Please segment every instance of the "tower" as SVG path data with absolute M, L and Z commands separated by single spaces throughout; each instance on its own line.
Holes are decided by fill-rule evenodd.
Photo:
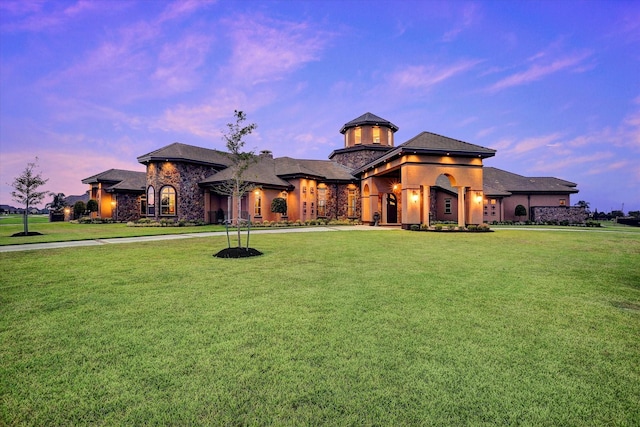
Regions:
M 352 170 L 356 170 L 368 163 L 383 155 L 390 150 L 394 148 L 394 134 L 399 128 L 392 123 L 371 113 L 367 112 L 361 116 L 348 122 L 341 128 L 340 133 L 344 135 L 344 148 L 333 151 L 328 158 Z

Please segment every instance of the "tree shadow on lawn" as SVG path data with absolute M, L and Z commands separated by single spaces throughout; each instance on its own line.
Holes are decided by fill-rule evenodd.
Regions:
M 30 236 L 42 235 L 42 233 L 30 231 L 31 232 L 24 233 L 26 232 L 20 232 L 12 234 L 11 237 L 15 237 Z

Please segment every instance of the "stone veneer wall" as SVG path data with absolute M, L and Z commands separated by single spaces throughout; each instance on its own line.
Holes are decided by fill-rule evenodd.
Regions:
M 169 185 L 174 187 L 176 191 L 176 205 L 177 210 L 175 218 L 166 216 L 163 218 L 174 218 L 177 220 L 205 220 L 204 203 L 204 190 L 199 187 L 198 183 L 218 170 L 209 166 L 190 164 L 179 162 L 156 162 L 148 165 L 147 170 L 147 186 L 153 185 L 156 194 L 155 201 L 155 218 L 161 218 L 160 211 L 160 191 L 163 186 Z
M 136 194 L 128 193 L 118 193 L 117 198 L 117 218 L 113 218 L 119 222 L 135 221 L 141 218 L 140 211 L 140 196 Z
M 554 206 L 552 207 L 531 207 L 531 215 L 532 221 L 536 223 L 557 222 L 567 221 L 570 223 L 584 223 L 588 216 L 584 207 Z
M 357 150 L 349 152 L 339 153 L 335 154 L 331 160 L 346 167 L 351 170 L 355 170 L 376 159 L 384 155 L 389 150 L 368 150 L 365 149 L 361 150 Z
M 348 203 L 348 191 L 349 189 L 347 184 L 327 184 L 327 204 L 326 208 L 327 214 L 327 218 L 332 219 L 347 219 L 354 217 L 347 217 Z M 355 215 L 357 218 L 361 218 L 361 198 L 360 189 L 357 185 L 355 189 L 356 193 L 356 210 Z

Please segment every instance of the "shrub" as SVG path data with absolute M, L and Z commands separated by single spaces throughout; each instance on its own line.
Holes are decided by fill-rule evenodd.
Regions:
M 420 231 L 420 225 L 418 224 L 413 224 L 410 226 L 410 230 L 413 231 Z
M 86 206 L 84 202 L 82 201 L 78 201 L 73 205 L 74 218 L 78 218 L 82 216 L 82 215 L 86 210 Z
M 86 209 L 90 212 L 97 212 L 99 207 L 98 204 L 97 200 L 93 199 L 90 199 L 87 203 L 86 205 Z

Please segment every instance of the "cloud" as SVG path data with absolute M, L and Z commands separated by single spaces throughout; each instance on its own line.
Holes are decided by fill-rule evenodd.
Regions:
M 200 78 L 196 71 L 204 64 L 212 42 L 212 37 L 207 36 L 200 34 L 189 34 L 174 43 L 168 43 L 163 46 L 158 56 L 158 65 L 151 77 L 162 87 L 166 94 L 171 93 L 182 92 L 190 90 L 200 82 Z
M 575 71 L 580 71 L 585 69 L 583 61 L 591 56 L 591 52 L 583 52 L 556 59 L 549 63 L 542 64 L 538 63 L 531 65 L 527 70 L 513 74 L 500 80 L 488 88 L 487 91 L 492 92 L 497 92 L 504 89 L 512 87 L 527 84 L 542 79 L 542 78 L 560 71 L 566 70 L 571 68 Z M 533 62 L 547 57 L 547 54 L 539 53 L 530 58 Z
M 458 35 L 471 26 L 481 18 L 481 16 L 478 5 L 474 3 L 465 5 L 461 12 L 461 15 L 455 24 L 453 28 L 446 32 L 442 37 L 442 42 L 450 42 L 456 39 Z
M 279 80 L 310 62 L 320 60 L 320 54 L 333 35 L 314 27 L 310 24 L 305 22 L 294 22 L 277 20 L 261 16 L 254 17 L 248 16 L 242 16 L 226 23 L 230 28 L 230 37 L 232 41 L 232 54 L 229 66 L 223 71 L 231 76 L 235 82 L 245 82 L 251 86 L 262 82 Z
M 464 60 L 453 64 L 441 65 L 420 65 L 406 66 L 399 68 L 391 74 L 387 75 L 386 80 L 388 84 L 394 91 L 418 90 L 427 90 L 455 76 L 471 69 L 482 61 L 480 60 Z
M 192 14 L 198 10 L 214 3 L 216 3 L 216 0 L 175 0 L 167 6 L 158 19 L 158 23 L 178 19 Z
M 539 148 L 547 146 L 556 142 L 562 135 L 559 133 L 554 133 L 552 134 L 546 135 L 538 137 L 527 138 L 523 140 L 516 142 L 514 146 L 507 150 L 509 154 L 520 155 Z
M 22 0 L 13 1 L 5 0 L 0 3 L 0 11 L 5 12 L 13 17 L 0 25 L 0 30 L 8 32 L 26 31 L 31 32 L 40 32 L 63 28 L 71 22 L 80 20 L 89 13 L 107 13 L 127 6 L 125 2 L 103 2 L 87 0 L 81 0 L 69 5 L 63 2 L 26 1 Z
M 62 151 L 58 149 L 45 150 L 38 153 L 37 170 L 48 181 L 41 190 L 57 193 L 61 192 L 68 196 L 84 194 L 88 190 L 88 186 L 81 183 L 82 179 L 112 168 L 130 170 L 145 171 L 144 166 L 137 163 L 134 157 L 122 157 L 120 153 L 100 153 L 88 148 L 84 150 Z M 10 199 L 11 185 L 14 178 L 20 175 L 29 162 L 34 162 L 35 154 L 27 152 L 18 152 L 14 153 L 2 153 L 2 160 L 3 165 L 0 184 L 0 193 L 3 204 L 18 205 Z M 51 201 L 51 197 L 46 197 L 40 207 Z M 81 163 L 77 159 L 82 159 Z
M 497 126 L 493 126 L 479 130 L 476 134 L 476 138 L 482 138 L 491 134 L 497 130 Z

